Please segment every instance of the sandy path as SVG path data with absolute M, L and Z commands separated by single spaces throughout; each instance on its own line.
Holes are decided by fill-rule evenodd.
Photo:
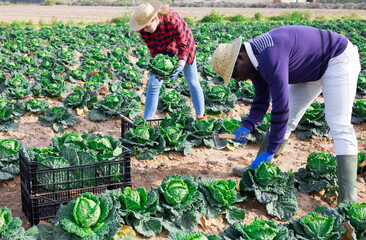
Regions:
M 106 7 L 84 6 L 58 6 L 22 5 L 2 5 L 0 8 L 0 22 L 25 21 L 31 21 L 34 23 L 41 21 L 48 23 L 52 22 L 53 20 L 62 21 L 66 23 L 71 21 L 75 23 L 82 22 L 104 22 L 109 21 L 113 18 L 123 16 L 123 13 L 129 13 L 133 11 L 134 7 Z M 311 17 L 323 16 L 332 17 L 350 16 L 353 14 L 359 17 L 366 18 L 366 10 L 329 9 L 281 9 L 245 8 L 205 8 L 183 7 L 173 7 L 182 17 L 189 17 L 196 20 L 199 19 L 208 14 L 212 11 L 216 11 L 227 16 L 238 14 L 241 14 L 248 17 L 253 17 L 258 12 L 262 13 L 265 16 L 277 16 L 284 13 L 291 12 L 296 10 L 309 13 Z

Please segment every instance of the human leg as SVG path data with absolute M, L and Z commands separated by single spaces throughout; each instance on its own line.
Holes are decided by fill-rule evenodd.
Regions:
M 190 91 L 193 105 L 197 116 L 202 118 L 204 114 L 204 97 L 202 89 L 200 84 L 198 80 L 198 75 L 197 71 L 196 60 L 191 64 L 186 64 L 183 70 L 184 74 L 185 80 Z
M 144 120 L 148 120 L 153 118 L 157 109 L 159 95 L 159 91 L 162 85 L 162 81 L 157 78 L 153 75 L 150 75 L 149 78 L 147 92 L 145 103 L 144 116 Z
M 329 135 L 334 139 L 334 150 L 337 155 L 350 155 L 357 154 L 357 142 L 352 123 L 351 125 L 352 108 L 356 92 L 358 75 L 360 71 L 360 65 L 357 48 L 350 43 L 350 45 L 346 48 L 345 52 L 329 61 L 328 67 L 321 80 L 323 87 L 323 94 L 325 106 L 325 117 L 330 129 Z
M 337 159 L 337 171 L 338 183 L 340 191 L 338 198 L 338 204 L 344 201 L 357 201 L 356 176 L 357 178 L 357 155 L 358 153 L 356 136 L 351 121 L 353 103 L 356 91 L 358 75 L 360 71 L 360 65 L 357 47 L 353 46 L 350 41 L 344 53 L 329 61 L 328 67 L 321 80 L 323 87 L 323 93 L 325 105 L 325 117 L 330 129 L 329 136 L 333 138 L 334 144 L 334 149 Z
M 288 139 L 292 131 L 294 131 L 304 114 L 316 97 L 318 97 L 322 90 L 321 81 L 313 81 L 305 83 L 293 84 L 289 85 L 289 118 L 285 135 L 284 140 Z
M 285 132 L 284 142 L 280 146 L 274 157 L 278 157 L 287 143 L 290 135 L 293 130 L 295 130 L 299 122 L 306 111 L 310 105 L 314 100 L 320 94 L 322 89 L 321 85 L 321 81 L 314 81 L 310 82 L 297 84 L 293 84 L 289 85 L 289 117 L 287 125 L 286 134 Z M 266 150 L 268 139 L 268 133 L 263 141 L 257 154 L 258 156 Z

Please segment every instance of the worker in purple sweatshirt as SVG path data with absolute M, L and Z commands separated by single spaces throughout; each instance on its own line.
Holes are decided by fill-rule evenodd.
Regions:
M 338 203 L 345 201 L 357 201 L 356 181 L 357 171 L 357 141 L 351 121 L 352 107 L 356 91 L 358 75 L 360 71 L 358 48 L 342 35 L 332 32 L 311 27 L 301 26 L 288 26 L 275 29 L 256 38 L 252 41 L 242 43 L 242 37 L 237 38 L 233 43 L 219 44 L 212 57 L 212 69 L 223 77 L 226 86 L 232 77 L 237 81 L 251 80 L 255 89 L 255 96 L 248 116 L 240 127 L 233 133 L 237 135 L 236 141 L 244 144 L 247 140 L 246 135 L 256 128 L 272 103 L 270 131 L 263 143 L 260 151 L 250 167 L 254 169 L 262 162 L 267 162 L 279 154 L 288 140 L 290 134 L 296 127 L 305 112 L 316 97 L 323 93 L 325 108 L 325 117 L 330 129 L 329 135 L 334 139 L 334 149 L 337 159 L 337 173 L 340 192 L 338 199 Z M 234 168 L 233 173 L 240 176 L 244 168 Z

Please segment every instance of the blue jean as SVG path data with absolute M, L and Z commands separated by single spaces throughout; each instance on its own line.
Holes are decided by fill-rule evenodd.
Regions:
M 190 91 L 193 104 L 197 115 L 202 115 L 204 112 L 204 97 L 202 89 L 198 80 L 198 76 L 196 62 L 195 58 L 194 61 L 190 66 L 187 62 L 183 70 L 185 80 Z M 162 85 L 163 81 L 159 81 L 154 75 L 150 74 L 149 75 L 148 88 L 145 102 L 144 119 L 148 120 L 153 118 L 157 109 L 159 95 L 159 91 Z

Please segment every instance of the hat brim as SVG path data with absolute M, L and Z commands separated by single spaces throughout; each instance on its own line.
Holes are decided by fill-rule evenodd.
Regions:
M 149 4 L 153 6 L 154 10 L 152 13 L 150 18 L 147 18 L 147 19 L 146 23 L 142 24 L 143 25 L 138 24 L 134 15 L 134 14 L 131 15 L 130 22 L 130 26 L 133 31 L 139 31 L 147 26 L 156 15 L 160 9 L 162 5 L 162 3 L 157 1 L 153 1 L 155 2 L 149 2 Z
M 225 86 L 227 86 L 229 83 L 232 76 L 233 71 L 239 52 L 241 47 L 242 41 L 242 37 L 240 36 L 237 38 L 236 38 L 232 44 L 230 52 L 231 52 L 231 54 L 228 63 L 228 70 L 226 71 L 224 76 L 222 76 L 224 81 Z

